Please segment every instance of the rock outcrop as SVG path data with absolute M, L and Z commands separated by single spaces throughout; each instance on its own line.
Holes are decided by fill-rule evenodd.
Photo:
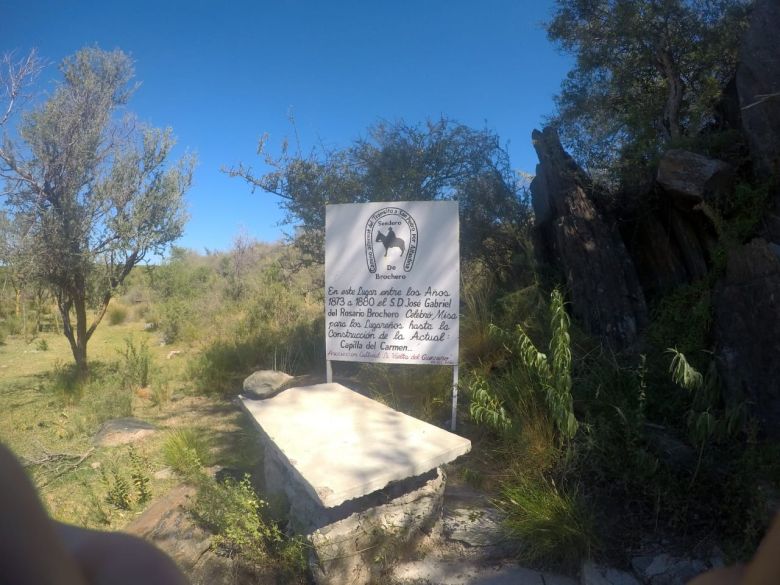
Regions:
M 775 0 L 757 0 L 753 8 L 747 33 L 743 39 L 740 54 L 740 61 L 736 76 L 736 83 L 740 106 L 743 131 L 747 139 L 754 168 L 757 175 L 766 178 L 780 175 L 780 53 L 777 46 L 777 32 L 780 25 L 780 4 Z M 780 199 L 776 207 L 780 209 Z
M 729 252 L 725 275 L 715 288 L 714 303 L 714 329 L 720 373 L 729 395 L 735 400 L 746 398 L 751 404 L 753 413 L 764 423 L 764 429 L 775 436 L 780 436 L 780 379 L 780 278 L 780 257 L 778 247 L 760 238 Z
M 616 228 L 597 208 L 588 192 L 589 182 L 586 175 L 563 149 L 556 131 L 548 127 L 542 132 L 534 131 L 532 137 L 540 161 L 531 188 L 533 205 L 536 216 L 536 250 L 541 259 L 550 265 L 562 267 L 573 312 L 587 332 L 600 338 L 617 350 L 629 349 L 637 343 L 639 333 L 647 320 L 647 308 L 634 265 Z

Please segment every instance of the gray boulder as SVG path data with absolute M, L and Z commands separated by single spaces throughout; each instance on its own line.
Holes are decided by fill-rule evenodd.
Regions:
M 281 371 L 269 370 L 260 370 L 255 372 L 245 379 L 243 383 L 243 391 L 244 395 L 250 398 L 257 399 L 267 398 L 273 395 L 286 383 L 293 377 Z
M 668 194 L 681 198 L 691 206 L 714 197 L 726 196 L 733 191 L 735 176 L 734 168 L 726 162 L 708 158 L 699 154 L 679 149 L 674 149 L 666 152 L 659 163 L 657 174 L 657 182 Z
M 103 423 L 93 439 L 94 444 L 98 446 L 115 446 L 133 443 L 143 440 L 148 436 L 156 432 L 157 428 L 152 424 L 142 420 L 130 417 L 110 420 Z

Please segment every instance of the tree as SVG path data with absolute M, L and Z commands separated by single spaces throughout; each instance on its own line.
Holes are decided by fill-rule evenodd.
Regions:
M 129 115 L 119 116 L 132 93 L 133 66 L 130 57 L 118 50 L 110 52 L 88 47 L 65 59 L 60 68 L 63 77 L 49 99 L 21 116 L 13 139 L 5 131 L 0 153 L 0 176 L 4 181 L 5 208 L 22 237 L 3 240 L 16 242 L 15 256 L 26 259 L 32 278 L 48 286 L 54 293 L 79 374 L 87 376 L 87 344 L 101 320 L 114 293 L 134 267 L 151 253 L 161 253 L 167 245 L 181 236 L 186 219 L 183 195 L 190 184 L 194 159 L 186 156 L 174 165 L 166 165 L 174 142 L 170 131 L 144 127 L 136 123 Z M 16 64 L 8 58 L 4 78 L 6 114 L 1 120 L 5 128 L 12 118 L 21 87 L 30 82 L 34 68 L 27 59 Z M 89 322 L 89 309 L 94 308 L 94 318 Z
M 530 216 L 524 192 L 509 165 L 509 160 L 496 135 L 488 130 L 476 130 L 445 119 L 414 126 L 401 121 L 393 123 L 381 122 L 368 129 L 368 137 L 357 141 L 347 148 L 331 151 L 314 151 L 309 155 L 291 154 L 285 142 L 280 157 L 269 156 L 265 148 L 266 136 L 260 142 L 258 153 L 273 170 L 260 176 L 244 165 L 225 170 L 229 175 L 244 178 L 252 187 L 280 197 L 287 223 L 296 227 L 295 244 L 312 260 L 321 262 L 324 256 L 325 204 L 377 201 L 430 200 L 458 199 L 461 213 L 461 245 L 464 257 L 480 257 L 496 268 L 506 267 L 507 257 L 525 235 L 524 231 Z
M 652 157 L 666 144 L 701 130 L 712 121 L 713 110 L 722 90 L 734 74 L 740 36 L 746 25 L 746 0 L 557 0 L 554 16 L 547 26 L 548 38 L 576 57 L 576 64 L 568 75 L 556 100 L 557 112 L 553 119 L 564 142 L 589 170 L 604 170 L 615 164 L 621 156 L 631 158 L 632 164 L 643 157 Z

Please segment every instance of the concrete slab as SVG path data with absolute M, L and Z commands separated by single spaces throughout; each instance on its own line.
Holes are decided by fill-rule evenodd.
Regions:
M 333 383 L 291 388 L 272 398 L 258 401 L 240 397 L 242 404 L 264 436 L 267 448 L 275 449 L 314 500 L 328 508 L 337 506 L 348 500 L 366 495 L 383 488 L 389 483 L 425 473 L 470 451 L 471 445 L 469 440 L 397 411 L 368 398 L 340 384 Z

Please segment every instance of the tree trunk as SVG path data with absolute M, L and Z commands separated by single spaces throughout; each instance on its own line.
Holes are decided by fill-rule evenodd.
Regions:
M 82 294 L 74 300 L 74 305 L 76 316 L 76 341 L 73 354 L 75 359 L 78 373 L 81 379 L 85 379 L 88 377 L 87 354 L 87 343 L 88 339 L 87 330 L 87 319 L 86 304 Z
M 84 300 L 74 302 L 66 293 L 58 293 L 57 298 L 57 302 L 62 319 L 63 332 L 69 342 L 74 359 L 76 363 L 77 372 L 80 379 L 84 380 L 88 379 L 87 350 L 86 321 L 86 308 Z M 76 319 L 76 330 L 74 331 L 70 313 L 71 307 L 75 307 Z
M 664 123 L 671 139 L 678 139 L 682 134 L 680 123 L 680 111 L 685 87 L 672 57 L 668 50 L 663 50 L 660 55 L 660 61 L 663 74 L 667 80 L 668 86 L 667 100 L 664 111 Z

